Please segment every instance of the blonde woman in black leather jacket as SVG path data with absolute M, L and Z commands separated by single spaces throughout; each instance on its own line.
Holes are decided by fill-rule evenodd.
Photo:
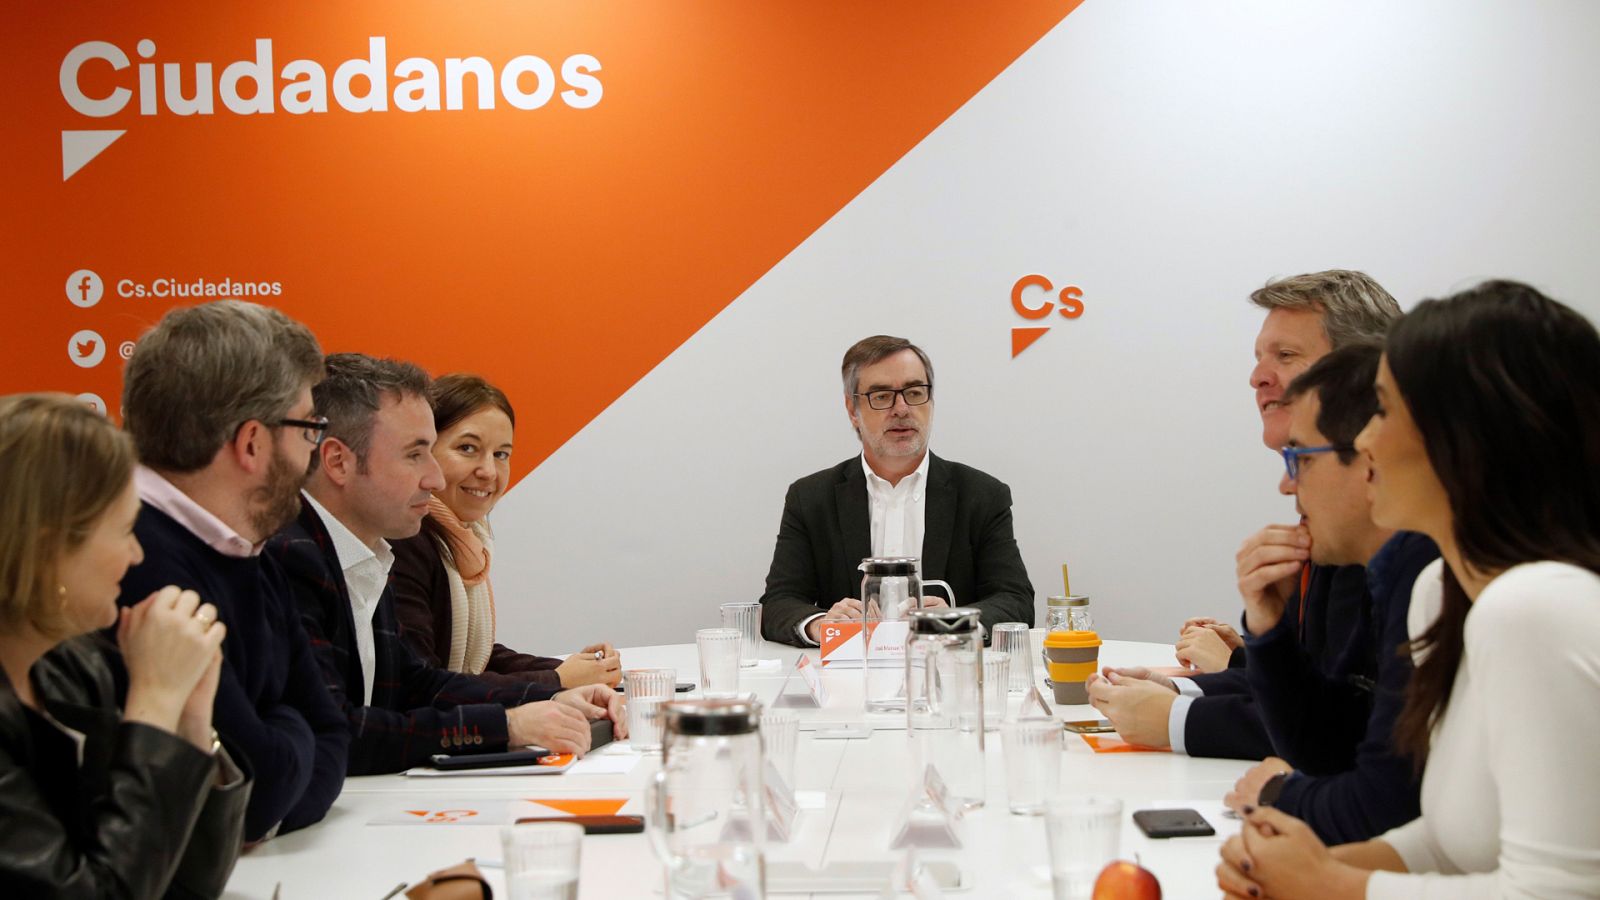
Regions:
M 249 782 L 220 750 L 210 724 L 224 629 L 211 606 L 192 593 L 168 587 L 120 614 L 116 602 L 123 573 L 143 556 L 131 529 L 140 505 L 132 485 L 133 452 L 129 440 L 98 414 L 63 394 L 0 397 L 0 638 L 0 897 L 103 897 L 218 896 L 239 852 Z M 115 626 L 115 643 L 96 632 Z

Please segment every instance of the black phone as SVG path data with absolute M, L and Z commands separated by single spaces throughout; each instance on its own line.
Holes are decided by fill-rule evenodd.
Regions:
M 636 815 L 578 815 L 574 816 L 529 817 L 518 818 L 515 824 L 558 822 L 568 822 L 582 825 L 586 834 L 617 834 L 640 833 L 644 828 L 644 817 Z
M 536 747 L 502 752 L 470 754 L 436 754 L 431 757 L 432 767 L 442 770 L 458 770 L 533 765 L 541 758 L 550 755 L 546 749 Z
M 1133 820 L 1146 836 L 1153 838 L 1211 836 L 1215 834 L 1215 830 L 1195 809 L 1156 809 L 1133 812 Z

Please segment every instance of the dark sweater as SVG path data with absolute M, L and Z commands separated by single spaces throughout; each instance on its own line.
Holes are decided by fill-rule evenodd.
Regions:
M 255 780 L 245 819 L 246 840 L 260 840 L 277 824 L 280 834 L 320 821 L 339 794 L 345 774 L 350 732 L 322 682 L 306 636 L 295 613 L 287 582 L 278 567 L 261 557 L 235 558 L 218 553 L 160 510 L 144 504 L 134 528 L 146 558 L 124 576 L 119 604 L 129 607 L 168 584 L 192 590 L 217 608 L 219 620 L 227 626 L 223 664 L 214 709 L 214 726 L 225 741 L 246 758 Z
M 1341 663 L 1361 625 L 1362 610 L 1368 606 L 1365 569 L 1361 566 L 1313 566 L 1303 605 L 1298 591 L 1288 602 L 1280 624 L 1291 641 L 1297 643 L 1321 669 L 1374 677 L 1377 662 L 1367 644 L 1368 657 Z M 1185 751 L 1192 756 L 1263 760 L 1275 750 L 1257 709 L 1246 668 L 1230 668 L 1217 673 L 1197 675 L 1191 679 L 1206 695 L 1193 700 L 1185 720 L 1184 735 Z M 1302 605 L 1304 609 L 1304 626 L 1301 622 Z
M 452 608 L 446 560 L 436 539 L 425 530 L 412 538 L 391 542 L 395 559 L 390 578 L 401 636 L 416 654 L 431 667 L 444 668 L 453 636 Z M 477 677 L 489 682 L 503 685 L 531 683 L 557 690 L 562 686 L 556 670 L 562 659 L 520 653 L 495 642 L 485 668 Z
M 1435 543 L 1421 534 L 1400 532 L 1386 542 L 1365 568 L 1370 602 L 1364 609 L 1345 652 L 1330 670 L 1323 670 L 1294 640 L 1293 631 L 1283 623 L 1264 634 L 1247 638 L 1250 684 L 1276 753 L 1296 768 L 1274 805 L 1306 821 L 1326 843 L 1334 844 L 1369 839 L 1418 817 L 1420 782 L 1410 758 L 1395 752 L 1391 739 L 1412 670 L 1411 660 L 1403 645 L 1409 640 L 1407 620 L 1412 586 L 1423 568 L 1439 556 Z M 1367 660 L 1377 660 L 1377 681 L 1366 676 Z
M 432 754 L 501 751 L 508 743 L 507 707 L 549 699 L 556 691 L 529 683 L 501 688 L 476 678 L 427 665 L 401 640 L 394 617 L 392 588 L 384 589 L 373 615 L 375 669 L 371 705 L 362 705 L 366 685 L 355 638 L 353 614 L 347 586 L 328 530 L 310 504 L 303 503 L 299 518 L 269 540 L 263 554 L 276 560 L 288 575 L 296 605 L 312 645 L 317 667 L 349 724 L 349 771 L 355 775 L 392 773 L 427 762 Z

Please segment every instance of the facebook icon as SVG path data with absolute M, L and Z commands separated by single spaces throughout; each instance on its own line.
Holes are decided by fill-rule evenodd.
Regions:
M 103 283 L 101 278 L 92 270 L 82 269 L 73 272 L 68 278 L 66 284 L 66 296 L 73 305 L 82 308 L 93 307 L 99 302 L 103 294 Z

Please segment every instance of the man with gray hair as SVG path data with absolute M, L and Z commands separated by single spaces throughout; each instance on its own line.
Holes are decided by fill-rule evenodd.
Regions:
M 1193 677 L 1151 680 L 1145 670 L 1115 670 L 1096 691 L 1099 706 L 1127 740 L 1198 756 L 1262 759 L 1274 750 L 1254 703 L 1245 673 L 1244 639 L 1234 627 L 1210 617 L 1195 617 L 1184 622 L 1176 648 L 1177 661 L 1197 671 Z M 1250 375 L 1267 447 L 1276 452 L 1288 446 L 1292 411 L 1282 398 L 1290 383 L 1333 349 L 1381 342 L 1402 311 L 1391 295 L 1367 274 L 1358 271 L 1335 269 L 1274 280 L 1250 294 L 1250 303 L 1268 311 L 1255 343 L 1256 364 Z M 1325 671 L 1334 671 L 1346 649 L 1354 645 L 1369 655 L 1372 648 L 1360 644 L 1359 623 L 1370 619 L 1365 569 L 1360 565 L 1308 565 L 1292 583 L 1292 613 L 1303 650 Z M 1271 525 L 1248 538 L 1236 555 L 1238 565 L 1260 553 L 1309 556 L 1304 526 Z M 1378 661 L 1370 658 L 1367 667 L 1375 670 Z
M 299 492 L 326 423 L 313 414 L 311 388 L 322 376 L 321 350 L 309 330 L 277 310 L 241 301 L 223 301 L 172 310 L 138 344 L 126 368 L 122 415 L 142 460 L 134 479 L 143 504 L 134 530 L 146 556 L 123 577 L 120 603 L 127 607 L 168 584 L 197 591 L 228 628 L 213 715 L 214 726 L 233 756 L 247 760 L 255 776 L 243 834 L 251 842 L 320 821 L 342 788 L 350 738 L 346 725 L 322 681 L 282 570 L 259 554 L 265 540 L 299 513 Z
M 1382 343 L 1390 326 L 1402 315 L 1396 300 L 1371 277 L 1359 271 L 1335 269 L 1274 280 L 1249 295 L 1250 302 L 1268 312 L 1253 347 L 1256 361 L 1249 380 L 1255 391 L 1256 407 L 1263 423 L 1263 442 L 1273 452 L 1286 445 L 1290 416 L 1281 399 L 1290 382 L 1328 352 L 1355 343 Z
M 933 366 L 925 351 L 903 338 L 881 335 L 860 340 L 845 353 L 841 369 L 844 407 L 861 447 L 861 454 L 794 482 L 788 490 L 765 590 L 762 631 L 767 639 L 803 646 L 819 644 L 823 621 L 862 619 L 862 600 L 854 596 L 861 579 L 856 567 L 867 557 L 900 556 L 919 557 L 922 578 L 946 580 L 954 590 L 958 605 L 979 609 L 985 630 L 1000 622 L 1033 622 L 1034 594 L 1014 539 L 1009 487 L 979 470 L 934 456 L 929 450 L 933 404 Z M 945 605 L 944 598 L 925 597 L 925 605 Z

